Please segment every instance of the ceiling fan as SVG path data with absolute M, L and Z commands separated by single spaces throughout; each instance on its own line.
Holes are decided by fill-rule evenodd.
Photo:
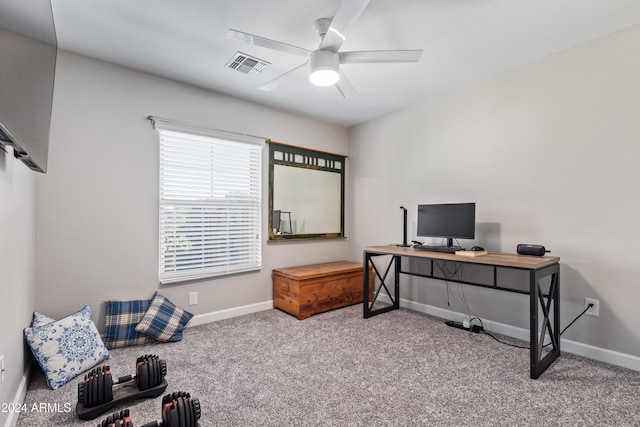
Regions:
M 366 51 L 339 51 L 349 32 L 369 2 L 369 0 L 343 0 L 333 18 L 322 18 L 314 21 L 314 28 L 321 38 L 320 44 L 316 50 L 311 50 L 229 28 L 226 34 L 226 38 L 249 44 L 289 53 L 307 58 L 306 62 L 288 71 L 263 85 L 259 88 L 266 91 L 273 90 L 292 73 L 309 64 L 310 70 L 309 78 L 312 83 L 319 86 L 327 86 L 334 85 L 344 98 L 356 93 L 355 89 L 340 68 L 341 64 L 385 63 L 418 62 L 423 50 L 388 50 Z

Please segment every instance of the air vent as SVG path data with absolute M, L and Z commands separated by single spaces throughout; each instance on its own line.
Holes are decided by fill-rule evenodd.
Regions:
M 229 68 L 248 75 L 252 76 L 262 71 L 269 63 L 265 61 L 251 56 L 241 52 L 236 52 L 233 57 L 229 60 L 225 66 Z

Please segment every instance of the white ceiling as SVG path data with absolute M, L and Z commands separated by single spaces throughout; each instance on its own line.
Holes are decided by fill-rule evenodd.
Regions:
M 550 54 L 621 29 L 640 23 L 640 0 L 371 0 L 345 41 L 341 50 L 423 49 L 421 62 L 396 64 L 348 64 L 341 67 L 359 94 L 345 99 L 333 87 L 321 88 L 309 84 L 305 71 L 291 75 L 281 86 L 270 92 L 259 90 L 259 86 L 305 61 L 299 57 L 226 39 L 225 32 L 231 28 L 314 50 L 320 41 L 312 26 L 317 18 L 333 16 L 341 0 L 51 0 L 58 44 L 60 48 L 191 84 L 222 93 L 346 126 L 357 124 L 419 102 L 430 100 L 448 90 L 527 63 Z M 32 13 L 24 0 L 0 0 L 0 11 L 28 33 L 29 26 L 37 30 L 41 14 Z M 270 62 L 263 72 L 252 77 L 224 67 L 237 50 Z

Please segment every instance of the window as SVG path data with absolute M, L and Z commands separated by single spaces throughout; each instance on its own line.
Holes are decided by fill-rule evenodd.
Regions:
M 160 144 L 160 157 L 159 252 L 159 276 L 161 284 L 261 269 L 261 155 L 264 139 L 216 131 L 150 118 L 159 132 Z

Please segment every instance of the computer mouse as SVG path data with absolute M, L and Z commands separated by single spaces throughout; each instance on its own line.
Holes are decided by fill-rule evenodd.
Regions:
M 483 251 L 486 250 L 482 247 L 478 246 L 474 246 L 470 248 L 469 251 Z

